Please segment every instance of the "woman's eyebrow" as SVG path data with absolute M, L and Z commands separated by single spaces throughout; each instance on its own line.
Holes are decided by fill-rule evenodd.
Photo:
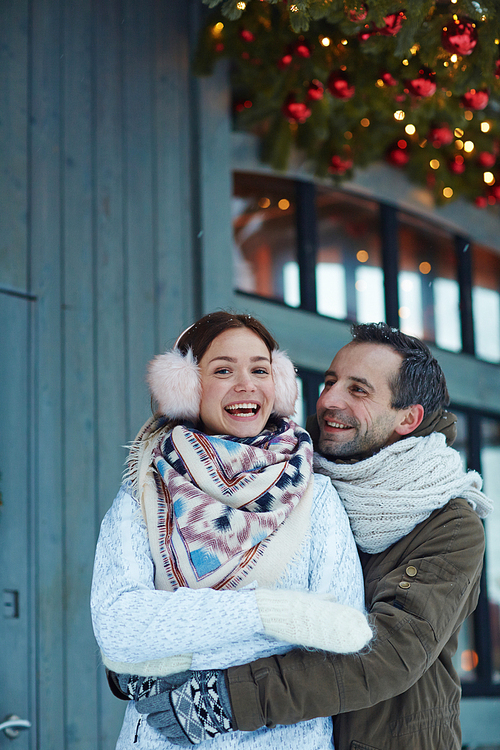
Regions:
M 221 360 L 233 363 L 237 362 L 237 358 L 221 355 L 216 357 L 209 361 L 209 364 L 215 361 Z M 250 362 L 264 361 L 270 364 L 270 358 L 264 356 L 255 356 L 250 358 Z

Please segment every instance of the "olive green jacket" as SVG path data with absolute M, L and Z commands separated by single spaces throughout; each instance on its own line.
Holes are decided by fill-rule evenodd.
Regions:
M 252 731 L 264 725 L 289 724 L 319 716 L 334 716 L 335 750 L 461 750 L 461 736 L 459 718 L 460 683 L 451 661 L 457 647 L 458 629 L 476 606 L 484 551 L 484 533 L 481 521 L 467 502 L 459 497 L 437 510 L 389 549 L 375 555 L 361 554 L 365 580 L 366 602 L 376 634 L 372 645 L 359 654 L 339 655 L 298 650 L 227 670 L 227 682 L 237 729 Z

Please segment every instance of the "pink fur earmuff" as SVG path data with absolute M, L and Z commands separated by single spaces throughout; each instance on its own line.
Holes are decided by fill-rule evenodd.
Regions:
M 199 417 L 201 398 L 201 380 L 198 365 L 191 349 L 184 355 L 179 349 L 175 348 L 155 357 L 148 365 L 147 380 L 151 394 L 156 401 L 161 413 L 173 419 L 196 421 Z M 294 413 L 298 390 L 294 366 L 284 351 L 277 349 L 272 353 L 272 369 L 275 386 L 275 400 L 273 412 L 278 417 L 289 417 Z

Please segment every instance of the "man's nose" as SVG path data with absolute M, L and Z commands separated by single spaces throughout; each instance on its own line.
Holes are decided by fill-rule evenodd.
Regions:
M 316 405 L 324 409 L 341 408 L 345 408 L 345 399 L 341 388 L 338 383 L 336 383 L 323 390 Z

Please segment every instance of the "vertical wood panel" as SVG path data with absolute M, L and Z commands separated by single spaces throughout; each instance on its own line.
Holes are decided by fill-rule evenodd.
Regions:
M 0 9 L 0 162 L 1 166 L 0 197 L 0 286 L 24 291 L 28 291 L 27 244 L 27 113 L 28 83 L 28 0 L 3 0 Z
M 185 5 L 181 3 L 167 3 L 162 0 L 155 0 L 155 119 L 154 124 L 155 146 L 155 196 L 157 208 L 155 224 L 157 256 L 157 284 L 158 330 L 155 348 L 162 351 L 175 340 L 179 332 L 193 321 L 194 311 L 192 288 L 193 263 L 192 258 L 192 241 L 193 223 L 191 209 L 190 133 L 191 129 L 189 96 L 191 83 L 190 74 L 188 20 Z
M 228 82 L 228 68 L 224 65 L 218 65 L 214 75 L 205 79 L 199 79 L 199 136 L 200 150 L 199 163 L 200 167 L 199 176 L 202 265 L 201 263 L 203 312 L 231 305 L 234 299 L 233 292 L 233 264 L 232 247 L 231 200 L 230 125 L 230 94 Z
M 125 205 L 126 217 L 126 290 L 128 335 L 127 368 L 129 376 L 128 410 L 129 416 L 128 439 L 132 439 L 150 412 L 150 403 L 145 382 L 145 369 L 147 361 L 155 354 L 155 260 L 153 230 L 152 171 L 152 45 L 154 37 L 152 31 L 152 0 L 124 0 L 124 106 L 126 181 Z
M 60 33 L 61 11 L 57 0 L 33 0 L 31 23 L 32 32 L 31 115 L 31 224 L 30 228 L 33 290 L 39 299 L 37 314 L 37 341 L 38 347 L 36 383 L 38 413 L 35 465 L 38 491 L 35 500 L 37 511 L 37 554 L 36 569 L 38 592 L 38 695 L 40 722 L 37 743 L 38 750 L 51 750 L 64 747 L 63 711 L 65 703 L 63 676 L 63 557 L 61 435 L 61 290 L 60 125 Z
M 65 625 L 65 682 L 66 706 L 65 725 L 67 750 L 97 747 L 96 722 L 90 719 L 97 714 L 95 675 L 95 645 L 88 608 L 93 553 L 95 544 L 95 510 L 94 493 L 95 471 L 94 378 L 93 253 L 92 192 L 93 187 L 91 129 L 91 0 L 65 0 L 63 36 L 63 129 L 64 285 L 63 289 L 64 371 L 64 403 L 63 450 L 64 461 Z
M 98 428 L 97 455 L 96 515 L 99 522 L 110 506 L 119 486 L 126 453 L 123 447 L 127 440 L 125 398 L 125 331 L 123 217 L 122 58 L 121 34 L 123 14 L 120 0 L 110 0 L 105 3 L 94 0 L 95 48 L 94 74 L 95 86 L 95 134 L 96 182 L 95 193 L 96 241 L 95 304 L 97 325 L 96 330 L 96 411 Z M 99 750 L 114 750 L 123 717 L 124 704 L 114 698 L 108 687 L 103 667 L 99 666 L 97 672 L 99 699 L 97 721 Z M 98 523 L 94 529 L 97 538 Z

